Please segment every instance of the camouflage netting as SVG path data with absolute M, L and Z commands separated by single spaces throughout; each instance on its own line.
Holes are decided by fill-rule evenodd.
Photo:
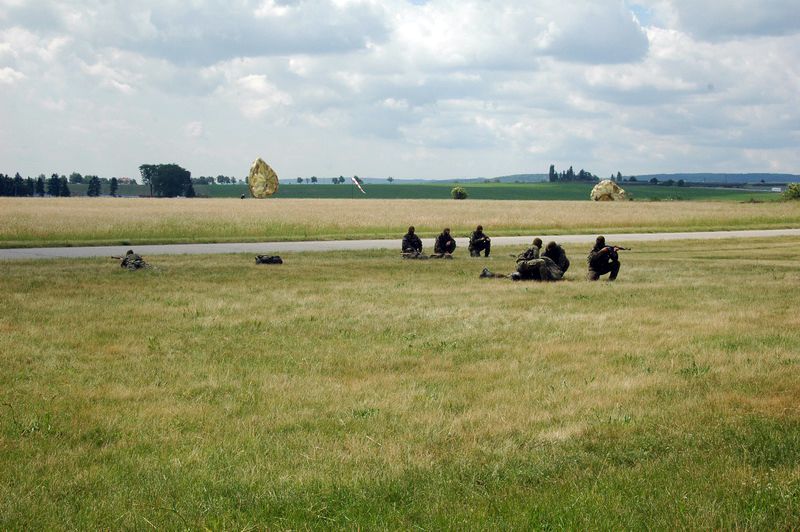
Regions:
M 595 201 L 605 201 L 626 200 L 626 192 L 611 180 L 603 180 L 594 187 L 591 192 L 590 198 Z
M 252 164 L 248 180 L 249 189 L 252 195 L 257 198 L 265 198 L 275 193 L 278 189 L 278 177 L 269 165 L 263 159 L 258 158 Z

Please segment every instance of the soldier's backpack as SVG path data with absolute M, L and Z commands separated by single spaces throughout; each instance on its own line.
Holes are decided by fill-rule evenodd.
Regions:
M 255 264 L 282 264 L 283 262 L 280 256 L 257 255 L 255 258 Z

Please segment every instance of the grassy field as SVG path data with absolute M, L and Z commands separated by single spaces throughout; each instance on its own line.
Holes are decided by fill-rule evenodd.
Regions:
M 466 189 L 471 200 L 534 200 L 581 201 L 588 200 L 593 184 L 579 183 L 553 183 L 503 184 L 490 183 L 472 184 L 408 184 L 400 183 L 363 185 L 367 194 L 362 194 L 349 180 L 346 184 L 339 185 L 327 184 L 308 184 L 282 183 L 274 198 L 286 199 L 450 199 L 453 186 L 460 186 Z M 635 201 L 671 200 L 758 201 L 776 201 L 781 195 L 766 191 L 762 188 L 735 189 L 665 186 L 658 186 L 646 184 L 626 184 L 621 184 Z M 199 197 L 222 198 L 238 198 L 243 194 L 251 198 L 247 185 L 194 185 L 195 192 Z M 145 196 L 149 194 L 149 187 L 142 185 L 121 185 L 118 190 L 118 196 Z M 76 194 L 85 194 L 89 185 L 70 185 L 70 190 Z M 106 194 L 109 188 L 103 187 Z
M 420 236 L 433 237 L 448 225 L 456 236 L 465 236 L 481 223 L 489 235 L 569 234 L 792 228 L 800 227 L 800 202 L 743 203 L 730 201 L 655 202 L 525 201 L 501 201 L 317 199 L 272 199 L 262 200 L 216 199 L 82 198 L 0 198 L 0 247 L 72 246 L 85 245 L 128 245 L 194 242 L 244 242 L 373 238 L 400 239 L 410 225 L 415 225 Z
M 641 243 L 623 255 L 619 281 L 586 283 L 583 246 L 566 247 L 573 264 L 563 283 L 540 283 L 478 278 L 479 270 L 511 271 L 510 249 L 495 249 L 491 259 L 469 259 L 463 249 L 453 261 L 403 261 L 392 251 L 283 254 L 283 266 L 256 266 L 250 255 L 160 256 L 151 260 L 159 269 L 129 273 L 102 259 L 3 261 L 0 328 L 0 530 L 762 530 L 800 529 L 800 328 L 798 306 L 800 239 L 770 239 Z

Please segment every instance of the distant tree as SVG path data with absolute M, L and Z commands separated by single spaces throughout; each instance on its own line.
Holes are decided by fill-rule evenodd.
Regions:
M 468 194 L 466 190 L 462 187 L 454 187 L 451 191 L 451 195 L 452 199 L 458 199 L 456 200 L 466 199 L 468 198 Z
M 632 176 L 628 178 L 629 183 L 630 182 L 638 182 L 637 178 L 634 176 Z
M 651 178 L 649 181 L 650 184 L 657 185 L 658 183 L 658 179 L 654 177 L 655 178 Z
M 558 178 L 554 165 L 551 164 L 549 170 L 549 182 L 557 182 Z
M 393 183 L 394 179 L 394 178 L 390 176 L 390 177 L 387 178 L 387 181 L 391 184 Z
M 624 181 L 622 174 L 618 171 L 616 175 L 616 181 L 620 182 Z
M 149 186 L 150 196 L 154 196 L 154 183 L 157 178 L 157 165 L 141 165 L 139 168 L 143 183 Z
M 668 179 L 667 181 L 663 183 L 663 185 L 668 186 L 673 186 L 675 185 L 675 181 L 672 179 Z
M 194 198 L 196 197 L 196 193 L 191 183 L 191 181 L 189 181 L 188 185 L 186 185 L 184 196 L 187 198 Z
M 683 179 L 679 179 L 677 182 L 677 186 L 679 187 L 683 187 L 685 185 L 685 181 Z
M 101 193 L 101 184 L 99 178 L 96 176 L 92 176 L 88 182 L 87 192 L 87 196 L 94 197 L 98 197 Z
M 302 184 L 303 182 L 303 178 L 301 177 L 297 177 L 296 179 L 298 184 Z
M 116 194 L 118 187 L 118 181 L 116 177 L 112 177 L 110 181 L 110 183 L 109 192 L 111 196 L 116 196 Z
M 39 197 L 44 197 L 45 193 L 45 180 L 43 175 L 41 175 L 36 179 L 35 190 L 36 195 L 41 196 Z
M 144 182 L 150 184 L 151 195 L 155 195 L 161 197 L 174 197 L 188 194 L 189 188 L 194 193 L 191 182 L 191 173 L 183 168 L 176 164 L 160 164 L 158 165 L 140 165 L 140 172 Z
M 59 196 L 64 197 L 68 197 L 71 195 L 70 190 L 68 186 L 68 181 L 65 176 L 61 176 L 59 180 Z
M 25 182 L 19 173 L 16 173 L 13 179 L 13 183 L 14 193 L 15 196 L 26 196 L 27 194 Z
M 79 184 L 83 183 L 83 177 L 80 173 L 74 172 L 70 174 L 69 179 L 69 183 L 72 184 Z
M 60 180 L 58 174 L 52 174 L 50 178 L 47 181 L 47 194 L 51 196 L 56 197 L 60 195 Z
M 316 184 L 318 180 L 316 176 L 313 176 L 309 179 L 311 179 L 311 183 Z
M 575 179 L 575 174 L 573 169 L 571 165 L 566 173 L 566 181 L 574 181 Z

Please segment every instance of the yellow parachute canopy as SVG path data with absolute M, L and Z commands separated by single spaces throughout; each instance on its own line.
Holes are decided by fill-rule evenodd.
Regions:
M 597 201 L 603 201 L 626 200 L 626 192 L 611 180 L 604 180 L 595 185 L 591 192 L 590 199 Z
M 262 158 L 257 158 L 252 164 L 249 175 L 248 182 L 250 191 L 253 197 L 258 198 L 265 198 L 275 193 L 278 189 L 278 178 L 276 174 L 268 164 Z

